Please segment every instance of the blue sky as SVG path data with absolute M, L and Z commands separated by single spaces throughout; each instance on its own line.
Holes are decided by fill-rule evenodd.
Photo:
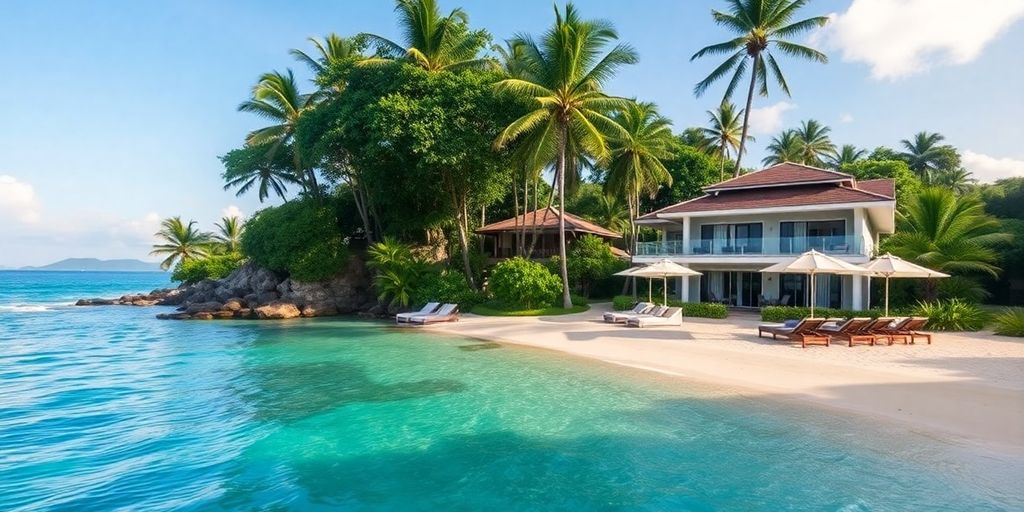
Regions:
M 328 1 L 283 3 L 267 1 L 6 1 L 0 27 L 1 94 L 7 99 L 0 123 L 0 267 L 38 264 L 73 256 L 145 258 L 159 218 L 174 215 L 199 220 L 207 230 L 226 211 L 251 213 L 261 206 L 253 197 L 238 197 L 221 189 L 219 156 L 239 145 L 247 132 L 262 125 L 260 120 L 234 110 L 261 72 L 291 67 L 305 79 L 309 73 L 287 55 L 288 48 L 306 47 L 305 38 L 333 32 L 346 35 L 364 31 L 397 37 L 391 1 Z M 819 0 L 805 9 L 808 15 L 835 14 L 831 28 L 807 37 L 832 58 L 827 66 L 783 59 L 793 98 L 778 93 L 755 99 L 754 145 L 749 161 L 760 160 L 770 135 L 812 117 L 832 126 L 834 142 L 869 147 L 894 144 L 920 130 L 938 131 L 966 154 L 965 164 L 985 181 L 1024 173 L 1024 147 L 1020 143 L 1024 104 L 1019 95 L 1024 75 L 1019 49 L 1024 45 L 1024 0 Z M 610 92 L 657 103 L 678 129 L 705 123 L 705 111 L 719 102 L 724 84 L 695 99 L 691 89 L 718 61 L 689 62 L 689 56 L 703 45 L 728 39 L 728 34 L 711 22 L 709 11 L 724 1 L 648 1 L 581 0 L 576 3 L 586 17 L 610 19 L 640 54 L 640 63 L 624 70 L 609 86 Z M 553 19 L 551 1 L 442 0 L 443 8 L 464 7 L 474 26 L 489 29 L 499 42 L 518 32 L 541 33 Z

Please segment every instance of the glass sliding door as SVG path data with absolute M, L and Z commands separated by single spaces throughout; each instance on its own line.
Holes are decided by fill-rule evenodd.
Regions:
M 802 274 L 782 274 L 779 276 L 780 282 L 780 304 L 784 305 L 801 307 L 807 305 L 806 296 L 809 291 L 807 285 L 807 276 Z

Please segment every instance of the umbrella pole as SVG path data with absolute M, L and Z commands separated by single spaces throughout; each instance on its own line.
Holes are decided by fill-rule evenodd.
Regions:
M 814 318 L 815 296 L 815 273 L 811 271 L 810 276 L 810 318 L 812 319 Z
M 648 277 L 648 301 L 649 303 L 653 302 L 652 297 L 652 278 Z
M 885 316 L 887 317 L 889 314 L 889 276 L 885 276 Z
M 667 306 L 667 277 L 663 277 L 663 306 Z

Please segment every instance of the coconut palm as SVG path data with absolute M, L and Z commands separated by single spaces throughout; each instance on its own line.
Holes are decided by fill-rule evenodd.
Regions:
M 766 148 L 769 154 L 762 160 L 762 164 L 766 166 L 787 162 L 800 162 L 802 158 L 802 149 L 801 142 L 795 130 L 785 130 L 777 136 L 773 137 Z
M 743 113 L 742 109 L 737 111 L 734 104 L 724 100 L 715 111 L 707 111 L 709 123 L 708 127 L 702 129 L 710 144 L 708 149 L 720 159 L 720 181 L 724 179 L 724 167 L 731 151 L 738 151 L 742 129 L 740 117 Z M 747 136 L 747 141 L 754 141 L 753 136 Z
M 835 147 L 829 136 L 831 129 L 815 120 L 811 119 L 802 122 L 800 127 L 794 131 L 799 142 L 800 156 L 799 163 L 810 166 L 821 167 L 825 165 L 824 160 L 832 157 L 835 153 Z
M 460 8 L 454 9 L 446 16 L 442 16 L 436 0 L 397 0 L 395 10 L 398 14 L 403 39 L 400 43 L 378 35 L 365 33 L 359 35 L 377 47 L 377 56 L 361 61 L 365 65 L 373 65 L 404 58 L 429 71 L 470 67 L 487 67 L 493 65 L 493 61 L 477 56 L 491 38 L 486 31 L 471 31 L 468 26 L 468 15 Z
M 300 49 L 292 49 L 289 53 L 299 61 L 305 63 L 314 74 L 319 74 L 331 65 L 342 61 L 360 56 L 361 45 L 357 38 L 346 38 L 331 32 L 321 40 L 311 36 L 308 40 L 316 50 L 315 55 L 310 55 Z
M 610 153 L 607 164 L 608 172 L 604 187 L 605 193 L 625 198 L 629 213 L 630 251 L 634 252 L 637 233 L 635 219 L 638 215 L 641 193 L 653 199 L 661 186 L 672 186 L 672 176 L 661 161 L 671 157 L 672 135 L 670 121 L 658 114 L 654 104 L 631 102 L 627 108 L 615 114 L 612 119 L 624 129 L 609 137 Z
M 783 39 L 826 25 L 829 18 L 825 16 L 817 16 L 797 21 L 793 20 L 798 11 L 806 4 L 806 0 L 729 0 L 728 12 L 712 10 L 712 16 L 715 22 L 726 27 L 738 35 L 734 39 L 704 47 L 691 57 L 691 61 L 705 56 L 729 54 L 728 58 L 694 87 L 694 94 L 699 97 L 714 83 L 732 73 L 724 95 L 724 101 L 730 99 L 745 73 L 750 67 L 750 78 L 739 145 L 734 172 L 734 176 L 739 176 L 749 123 L 749 119 L 755 87 L 761 96 L 768 96 L 768 73 L 772 75 L 778 86 L 788 97 L 791 91 L 771 49 L 776 49 L 787 55 L 824 63 L 828 62 L 826 55 L 815 49 Z
M 933 269 L 948 273 L 980 273 L 996 276 L 1000 270 L 996 265 L 999 259 L 997 252 L 993 248 L 993 244 L 1009 241 L 1010 235 L 1002 232 L 999 221 L 985 213 L 981 200 L 973 196 L 958 196 L 951 191 L 940 187 L 929 187 L 909 199 L 897 213 L 897 231 L 884 242 L 884 249 L 905 259 Z
M 899 153 L 899 157 L 907 162 L 909 167 L 925 181 L 930 181 L 932 173 L 946 167 L 947 154 L 945 148 L 939 143 L 945 140 L 944 136 L 938 133 L 923 132 L 916 133 L 912 139 L 904 139 L 899 142 L 906 151 Z
M 212 238 L 223 252 L 230 253 L 239 252 L 241 249 L 241 239 L 244 228 L 244 222 L 238 216 L 226 216 L 222 218 L 220 223 L 215 224 L 217 231 Z
M 285 146 L 290 146 L 295 174 L 305 191 L 311 193 L 316 197 L 321 196 L 315 170 L 306 167 L 300 150 L 294 142 L 294 136 L 300 117 L 315 105 L 317 95 L 300 93 L 293 74 L 289 68 L 286 74 L 275 72 L 264 74 L 252 91 L 252 98 L 239 105 L 238 110 L 253 113 L 271 121 L 275 124 L 249 132 L 245 143 L 254 146 L 269 144 L 267 159 L 272 161 L 279 150 Z
M 694 148 L 711 156 L 718 155 L 713 148 L 715 141 L 706 135 L 703 128 L 699 127 L 690 127 L 685 129 L 677 137 L 680 142 L 686 145 Z
M 555 8 L 556 23 L 537 41 L 528 35 L 517 36 L 514 41 L 524 46 L 525 75 L 521 78 L 507 78 L 497 83 L 497 89 L 532 100 L 536 108 L 513 122 L 500 134 L 494 144 L 499 150 L 518 138 L 530 149 L 530 162 L 555 162 L 555 176 L 559 201 L 559 249 L 564 308 L 571 308 L 566 262 L 564 214 L 566 172 L 582 159 L 581 151 L 600 159 L 608 157 L 607 133 L 624 133 L 623 128 L 605 113 L 629 108 L 631 102 L 623 98 L 610 97 L 601 91 L 602 85 L 613 76 L 618 68 L 637 61 L 636 52 L 627 44 L 618 44 L 605 53 L 606 46 L 617 39 L 617 33 L 608 22 L 582 20 L 573 4 L 567 4 L 562 12 Z
M 946 169 L 932 174 L 931 184 L 943 187 L 953 191 L 958 194 L 966 194 L 976 185 L 977 181 L 973 176 L 971 172 L 963 168 L 957 168 L 955 169 Z
M 166 257 L 160 264 L 160 269 L 167 270 L 179 262 L 208 257 L 207 247 L 210 241 L 210 234 L 199 231 L 196 227 L 197 221 L 191 221 L 186 225 L 178 215 L 161 221 L 161 229 L 154 235 L 164 243 L 154 244 L 150 255 Z
M 854 163 L 863 159 L 868 155 L 868 151 L 864 149 L 860 149 L 853 145 L 847 144 L 841 147 L 835 154 L 829 156 L 827 159 L 829 166 L 838 170 L 844 165 Z
M 259 201 L 263 203 L 272 193 L 286 200 L 287 185 L 298 183 L 298 178 L 294 173 L 290 147 L 285 147 L 268 156 L 274 143 L 268 143 L 258 146 L 247 146 L 232 151 L 220 158 L 226 167 L 222 176 L 225 181 L 224 190 L 236 188 L 236 196 L 241 196 L 256 186 Z
M 594 218 L 593 220 L 599 224 L 617 232 L 622 233 L 629 229 L 631 221 L 635 218 L 617 195 L 600 194 Z

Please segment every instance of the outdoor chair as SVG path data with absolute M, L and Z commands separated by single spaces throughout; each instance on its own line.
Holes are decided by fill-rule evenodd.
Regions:
M 632 316 L 648 313 L 655 305 L 648 302 L 638 302 L 631 310 L 623 312 L 608 312 L 604 313 L 603 318 L 604 322 L 609 323 L 624 323 Z
M 924 317 L 909 317 L 891 326 L 880 328 L 881 331 L 889 336 L 891 341 L 897 337 L 902 338 L 905 344 L 909 343 L 911 344 L 915 343 L 915 337 L 922 337 L 926 339 L 928 344 L 932 344 L 932 337 L 930 333 L 919 332 L 928 322 L 930 318 Z
M 762 324 L 758 326 L 758 336 L 762 337 L 764 333 L 771 334 L 773 339 L 778 339 L 778 336 L 782 336 L 791 341 L 800 341 L 803 348 L 806 348 L 808 343 L 822 343 L 827 346 L 831 344 L 831 339 L 829 335 L 820 333 L 819 331 L 826 320 L 805 318 L 792 327 L 787 327 L 782 324 Z
M 437 302 L 429 302 L 421 310 L 414 312 L 400 313 L 395 316 L 397 323 L 407 323 L 411 317 L 426 315 L 435 312 L 441 304 Z
M 413 324 L 425 325 L 435 323 L 457 321 L 459 317 L 457 304 L 445 304 L 433 314 L 421 315 L 413 316 L 409 318 L 408 323 Z
M 859 317 L 857 318 L 850 318 L 834 327 L 823 326 L 817 331 L 821 334 L 824 334 L 842 340 L 846 340 L 851 348 L 856 343 L 864 342 L 874 346 L 877 340 L 881 338 L 888 341 L 888 337 L 881 335 L 864 332 L 864 328 L 874 323 L 873 319 L 866 317 Z
M 636 316 L 629 318 L 626 322 L 627 327 L 632 327 L 671 326 L 682 325 L 682 308 L 674 307 L 664 308 L 664 310 L 660 315 Z

